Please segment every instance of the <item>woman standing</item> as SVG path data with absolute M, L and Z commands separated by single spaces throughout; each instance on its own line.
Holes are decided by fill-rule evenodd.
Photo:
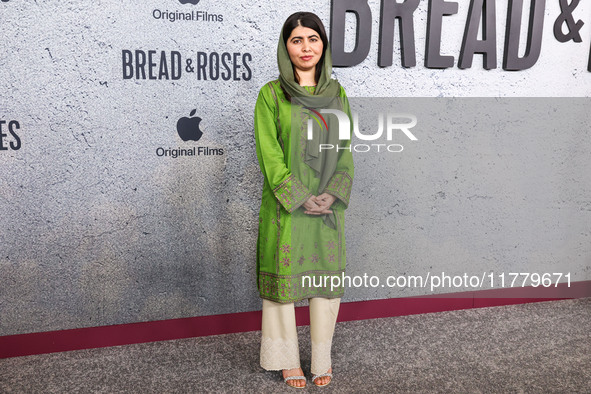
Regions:
M 283 370 L 284 382 L 293 387 L 304 387 L 306 383 L 300 364 L 294 302 L 309 298 L 312 351 L 311 371 L 315 385 L 324 386 L 332 380 L 331 356 L 331 344 L 340 302 L 345 289 L 332 278 L 342 278 L 345 268 L 344 210 L 348 205 L 353 176 L 353 161 L 350 149 L 350 139 L 339 140 L 339 126 L 344 127 L 336 113 L 346 114 L 347 121 L 351 119 L 348 102 L 344 90 L 336 80 L 331 79 L 332 63 L 329 45 L 323 24 L 314 13 L 298 12 L 289 17 L 282 28 L 277 51 L 279 78 L 268 83 L 260 90 L 255 109 L 255 135 L 258 160 L 265 179 L 259 218 L 259 231 L 257 245 L 257 270 L 259 294 L 263 299 L 263 312 L 261 354 L 261 366 L 267 370 Z M 350 122 L 345 122 L 350 136 Z

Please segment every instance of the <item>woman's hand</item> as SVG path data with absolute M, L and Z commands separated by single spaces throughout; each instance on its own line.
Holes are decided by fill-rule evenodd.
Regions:
M 328 193 L 323 193 L 315 198 L 318 205 L 327 209 L 329 209 L 336 200 L 336 197 Z
M 325 202 L 321 200 L 318 200 L 318 197 L 313 195 L 303 204 L 304 209 L 304 213 L 311 215 L 320 215 L 332 213 L 332 211 L 328 209 L 330 205 L 327 206 Z
M 305 213 L 312 215 L 319 215 L 332 213 L 330 208 L 336 199 L 336 197 L 328 193 L 324 193 L 318 196 L 313 196 L 308 199 L 303 205 L 305 209 Z

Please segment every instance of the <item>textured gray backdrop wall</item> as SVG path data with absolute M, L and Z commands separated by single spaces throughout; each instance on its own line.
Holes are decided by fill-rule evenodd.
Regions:
M 4 150 L 0 150 L 0 335 L 14 334 L 256 310 L 260 308 L 255 279 L 255 250 L 258 208 L 262 181 L 254 149 L 253 110 L 259 87 L 276 76 L 275 49 L 281 23 L 295 10 L 313 10 L 330 26 L 330 1 L 274 2 L 258 0 L 181 4 L 178 0 L 86 1 L 11 0 L 0 3 L 0 122 Z M 350 275 L 421 275 L 434 270 L 454 272 L 572 272 L 571 281 L 591 279 L 591 193 L 588 100 L 549 100 L 535 107 L 560 111 L 542 123 L 534 112 L 526 118 L 535 122 L 528 127 L 509 115 L 490 128 L 423 129 L 417 142 L 395 156 L 355 153 L 356 177 L 347 224 L 348 258 Z M 470 69 L 433 70 L 422 67 L 428 2 L 422 1 L 415 15 L 417 67 L 402 69 L 396 37 L 393 67 L 378 68 L 377 55 L 380 1 L 370 0 L 373 17 L 372 48 L 366 60 L 356 67 L 335 69 L 335 75 L 363 108 L 368 97 L 590 97 L 591 73 L 586 71 L 591 21 L 591 6 L 581 3 L 575 16 L 588 21 L 581 31 L 583 43 L 560 43 L 552 37 L 552 25 L 560 11 L 557 2 L 548 2 L 541 57 L 533 68 L 522 71 L 484 70 L 479 55 Z M 441 53 L 458 56 L 469 3 L 460 0 L 458 14 L 444 18 Z M 429 294 L 429 288 L 349 288 L 344 301 Z M 176 122 L 183 117 L 200 117 L 200 140 L 182 140 Z M 497 4 L 498 59 L 502 59 L 506 5 Z M 354 18 L 348 16 L 346 48 L 354 47 Z M 177 11 L 193 13 L 194 20 L 171 20 Z

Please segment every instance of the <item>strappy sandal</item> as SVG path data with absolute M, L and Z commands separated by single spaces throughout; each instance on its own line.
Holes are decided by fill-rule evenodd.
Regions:
M 289 376 L 284 378 L 284 382 L 290 387 L 301 389 L 299 388 L 305 388 L 307 382 L 305 376 Z M 290 380 L 304 380 L 304 382 L 305 382 L 303 386 L 294 386 L 287 383 Z
M 332 380 L 333 375 L 331 374 L 333 373 L 326 373 L 318 375 L 313 375 L 312 380 L 315 385 L 319 387 L 323 387 L 329 385 Z M 317 384 L 316 381 L 317 378 L 321 378 L 323 377 L 330 377 L 331 379 L 325 384 Z

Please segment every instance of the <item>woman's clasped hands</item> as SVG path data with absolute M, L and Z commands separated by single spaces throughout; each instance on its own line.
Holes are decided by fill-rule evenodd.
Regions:
M 304 209 L 305 209 L 304 213 L 311 215 L 320 215 L 333 213 L 330 208 L 336 199 L 336 197 L 328 193 L 323 193 L 318 196 L 311 196 L 303 205 Z

